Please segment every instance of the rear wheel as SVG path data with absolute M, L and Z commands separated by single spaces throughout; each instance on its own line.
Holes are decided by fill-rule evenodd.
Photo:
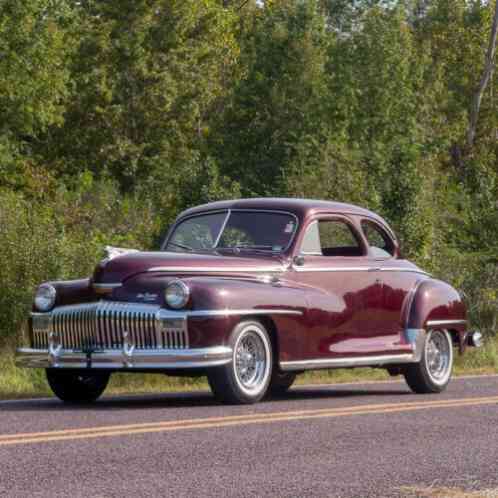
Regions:
M 63 370 L 47 369 L 46 374 L 49 385 L 55 395 L 64 402 L 73 403 L 87 403 L 92 402 L 99 398 L 107 386 L 110 377 L 110 373 L 100 372 L 94 372 L 88 373 L 83 371 L 71 370 Z
M 233 352 L 232 360 L 229 364 L 214 368 L 208 371 L 208 381 L 215 397 L 221 402 L 229 404 L 247 404 L 254 403 L 262 399 L 268 388 L 271 375 L 273 359 L 270 338 L 264 326 L 259 321 L 245 321 L 237 325 L 232 332 L 230 342 Z
M 425 394 L 442 392 L 447 386 L 450 380 L 453 366 L 453 344 L 450 334 L 445 330 L 429 330 L 426 336 L 421 361 L 412 365 L 407 365 L 404 369 L 404 376 L 407 383 L 413 392 Z

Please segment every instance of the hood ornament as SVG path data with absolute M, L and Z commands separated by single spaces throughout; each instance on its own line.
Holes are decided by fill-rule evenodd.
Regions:
M 106 257 L 105 259 L 110 260 L 115 258 L 119 256 L 131 253 L 135 253 L 139 252 L 138 250 L 134 249 L 126 248 L 122 248 L 111 246 L 105 246 L 104 251 L 105 249 Z
M 114 247 L 115 246 L 105 246 L 104 249 L 105 253 L 105 257 L 101 261 L 99 265 L 103 269 L 107 263 L 116 257 L 121 256 L 127 254 L 140 252 L 138 250 L 134 249 Z

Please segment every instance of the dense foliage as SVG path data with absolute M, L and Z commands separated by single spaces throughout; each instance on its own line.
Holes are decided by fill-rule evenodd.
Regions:
M 492 78 L 482 97 L 475 139 L 470 145 L 466 140 L 472 102 L 484 69 L 495 4 L 484 0 L 283 0 L 250 1 L 190 0 L 23 0 L 0 0 L 0 325 L 0 338 L 13 335 L 38 283 L 46 279 L 78 277 L 89 273 L 105 244 L 151 248 L 179 210 L 194 204 L 222 198 L 275 195 L 332 199 L 360 204 L 384 214 L 401 237 L 404 254 L 466 292 L 475 325 L 493 334 L 498 328 L 498 84 Z

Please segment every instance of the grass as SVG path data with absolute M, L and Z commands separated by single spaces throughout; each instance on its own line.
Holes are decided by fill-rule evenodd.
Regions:
M 459 488 L 437 487 L 405 487 L 401 489 L 403 498 L 498 498 L 498 489 L 492 489 L 474 490 L 470 491 Z
M 13 348 L 5 348 L 0 353 L 0 399 L 14 399 L 19 398 L 52 396 L 51 392 L 46 382 L 43 370 L 37 369 L 20 369 L 15 366 Z M 106 394 L 151 393 L 204 390 L 208 388 L 206 378 L 178 378 L 157 374 L 137 374 L 133 375 L 122 373 L 112 375 Z M 474 375 L 498 373 L 498 338 L 487 340 L 485 347 L 477 350 L 469 350 L 462 356 L 457 357 L 454 371 L 455 375 Z M 298 377 L 297 384 L 340 383 L 359 381 L 386 380 L 391 377 L 382 369 L 339 369 L 308 372 Z

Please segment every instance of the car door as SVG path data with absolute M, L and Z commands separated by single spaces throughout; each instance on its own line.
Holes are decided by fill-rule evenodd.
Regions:
M 382 333 L 385 351 L 400 352 L 406 348 L 406 343 L 401 340 L 405 325 L 403 321 L 403 308 L 409 293 L 421 276 L 417 273 L 405 268 L 402 261 L 397 258 L 397 248 L 395 239 L 390 235 L 389 230 L 373 219 L 364 219 L 360 221 L 361 228 L 368 245 L 368 257 L 372 265 L 380 270 L 380 279 L 382 283 L 382 299 L 377 321 L 378 328 Z
M 310 220 L 305 230 L 300 245 L 299 254 L 294 265 L 296 279 L 307 288 L 306 292 L 309 308 L 307 316 L 308 330 L 305 353 L 307 359 L 315 359 L 338 358 L 369 355 L 379 352 L 377 318 L 382 302 L 382 285 L 377 272 L 372 270 L 367 247 L 357 227 L 348 217 L 336 215 L 326 215 Z

